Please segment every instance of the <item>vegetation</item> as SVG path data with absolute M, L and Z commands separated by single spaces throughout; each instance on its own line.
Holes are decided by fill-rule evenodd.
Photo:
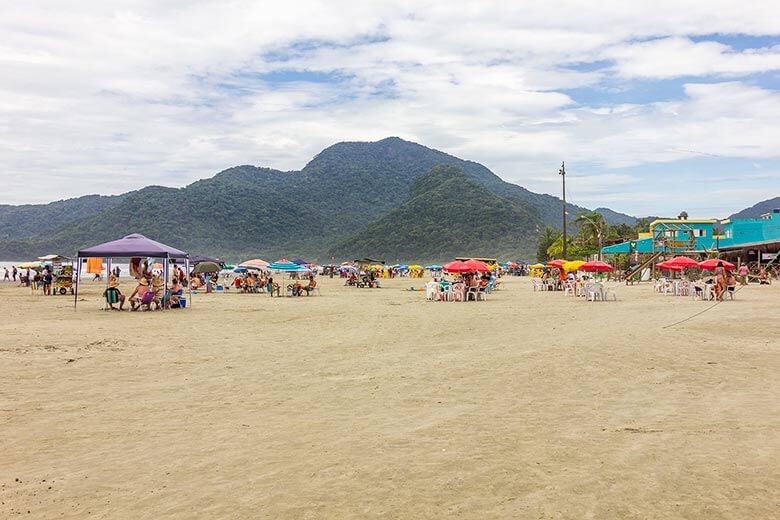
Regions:
M 413 260 L 441 262 L 460 255 L 477 256 L 500 256 L 504 258 L 530 258 L 535 234 L 542 224 L 538 217 L 513 200 L 496 195 L 467 176 L 461 168 L 450 166 L 438 166 L 412 184 L 409 198 L 399 207 L 348 239 L 336 245 L 329 254 L 337 258 L 349 258 L 368 255 L 394 262 Z
M 71 255 L 81 248 L 136 232 L 197 254 L 208 254 L 231 258 L 301 256 L 322 262 L 333 260 L 332 255 L 322 256 L 323 251 L 350 250 L 337 248 L 396 210 L 423 212 L 420 221 L 425 221 L 436 212 L 412 200 L 423 193 L 431 204 L 455 204 L 464 211 L 478 210 L 437 190 L 435 177 L 416 182 L 437 165 L 456 166 L 469 181 L 467 189 L 480 188 L 474 195 L 490 202 L 481 215 L 492 215 L 489 219 L 473 220 L 463 227 L 472 230 L 469 236 L 483 236 L 480 242 L 461 241 L 458 231 L 449 234 L 454 243 L 447 247 L 432 234 L 422 233 L 404 253 L 405 259 L 440 258 L 442 253 L 480 246 L 489 256 L 506 253 L 509 258 L 531 257 L 536 250 L 538 233 L 546 226 L 561 227 L 561 201 L 555 197 L 533 193 L 519 186 L 505 182 L 482 165 L 394 137 L 370 143 L 339 143 L 322 151 L 300 171 L 286 172 L 251 166 L 238 166 L 180 189 L 151 186 L 117 197 L 91 196 L 39 206 L 0 206 L 0 227 L 6 235 L 0 237 L 0 257 L 15 260 L 53 253 Z M 568 204 L 569 214 L 578 214 L 587 210 Z M 408 214 L 394 216 L 410 223 Z M 452 216 L 449 212 L 438 211 L 444 217 Z M 494 235 L 499 229 L 505 238 Z M 386 251 L 401 251 L 387 246 Z

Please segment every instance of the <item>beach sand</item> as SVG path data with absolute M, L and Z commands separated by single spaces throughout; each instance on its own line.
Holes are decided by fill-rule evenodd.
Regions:
M 30 296 L 26 289 L 0 283 L 0 518 L 181 518 L 358 519 L 373 518 L 770 519 L 780 512 L 780 313 L 780 286 L 750 286 L 739 292 L 737 302 L 726 302 L 677 327 L 662 328 L 710 305 L 654 293 L 650 285 L 619 288 L 619 302 L 589 303 L 554 293 L 533 293 L 528 279 L 510 278 L 485 303 L 427 303 L 423 293 L 403 290 L 422 280 L 392 280 L 381 290 L 355 289 L 325 277 L 319 297 L 270 299 L 267 295 L 201 294 L 190 310 L 138 313 L 100 311 L 102 286 L 87 284 L 77 312 L 70 297 Z

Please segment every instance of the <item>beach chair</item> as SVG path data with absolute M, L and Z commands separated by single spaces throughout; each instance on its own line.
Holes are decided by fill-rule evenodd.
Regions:
M 105 298 L 106 306 L 104 306 L 104 309 L 111 308 L 111 306 L 120 302 L 120 292 L 116 287 L 111 287 L 106 289 L 104 294 Z
M 597 284 L 592 282 L 588 282 L 585 286 L 585 293 L 587 301 L 594 301 L 602 299 L 602 294 L 600 289 Z
M 611 297 L 613 301 L 617 301 L 616 286 L 608 286 L 604 285 L 603 290 L 602 297 L 603 301 L 607 301 Z
M 545 286 L 542 280 L 538 278 L 533 278 L 532 280 L 533 288 L 534 292 L 539 291 L 543 291 L 545 290 Z
M 736 287 L 735 285 L 728 285 L 726 290 L 724 293 L 724 299 L 727 297 L 733 301 L 735 299 Z

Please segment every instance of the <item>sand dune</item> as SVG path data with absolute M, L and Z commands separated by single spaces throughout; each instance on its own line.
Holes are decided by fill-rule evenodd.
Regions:
M 69 297 L 31 297 L 26 289 L 0 285 L 0 517 L 61 518 L 599 518 L 676 518 L 743 519 L 776 518 L 780 505 L 780 326 L 777 309 L 780 287 L 750 286 L 725 303 L 675 328 L 662 328 L 709 305 L 653 293 L 650 286 L 619 287 L 620 302 L 588 303 L 555 293 L 532 293 L 528 279 L 510 279 L 486 303 L 426 303 L 423 294 L 403 290 L 420 280 L 396 279 L 380 290 L 354 289 L 324 278 L 321 297 L 272 299 L 264 295 L 198 294 L 191 310 L 147 313 L 100 312 L 100 286 L 88 284 L 76 313 Z

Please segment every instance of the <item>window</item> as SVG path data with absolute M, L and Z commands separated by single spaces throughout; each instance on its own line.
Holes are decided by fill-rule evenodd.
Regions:
M 693 232 L 693 236 L 696 237 L 703 237 L 707 236 L 706 229 L 694 229 Z
M 725 231 L 725 238 L 729 239 L 733 238 L 733 230 L 730 229 Z

